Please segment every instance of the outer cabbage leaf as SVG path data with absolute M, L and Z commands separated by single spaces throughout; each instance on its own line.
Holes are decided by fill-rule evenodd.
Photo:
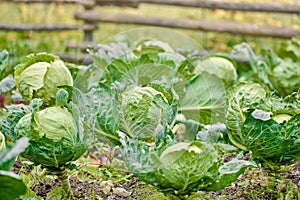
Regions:
M 88 66 L 78 66 L 78 72 L 76 77 L 74 80 L 74 87 L 82 91 L 83 92 L 87 93 L 92 87 L 95 87 L 99 84 L 97 84 L 103 77 L 105 73 L 102 69 L 98 68 L 97 65 L 93 64 L 92 64 Z
M 294 37 L 293 38 L 282 43 L 280 48 L 278 52 L 278 53 L 281 58 L 288 57 L 293 59 L 293 61 L 297 61 L 300 57 L 300 37 L 298 36 Z
M 0 80 L 1 80 L 5 77 L 12 73 L 13 69 L 9 64 L 9 52 L 6 50 L 0 50 Z
M 179 96 L 179 111 L 188 119 L 192 119 L 201 123 L 208 124 L 220 122 L 222 123 L 224 120 L 225 96 L 225 89 L 222 80 L 218 78 L 214 75 L 208 74 L 207 72 L 203 72 L 192 79 L 185 85 L 184 93 L 178 93 L 184 96 Z
M 13 200 L 17 198 L 21 195 L 25 193 L 27 189 L 25 184 L 22 181 L 18 175 L 12 172 L 8 172 L 10 171 L 14 163 L 17 156 L 25 150 L 28 145 L 28 138 L 22 138 L 18 140 L 17 140 L 13 146 L 9 146 L 4 150 L 0 151 L 0 186 L 1 184 L 0 191 L 1 194 L 0 199 L 3 200 Z
M 2 80 L 0 82 L 0 94 L 4 92 L 5 92 L 9 91 L 15 87 L 15 81 L 12 76 L 13 75 L 10 75 L 8 76 Z
M 167 85 L 170 85 L 175 77 L 178 68 L 183 62 L 185 58 L 178 54 L 162 53 L 152 54 L 150 55 L 146 54 L 134 59 L 128 61 L 123 59 L 113 59 L 110 65 L 107 66 L 107 70 L 109 71 L 109 77 L 106 79 L 110 79 L 111 82 L 115 82 L 115 81 L 142 86 L 158 81 Z
M 256 164 L 253 162 L 251 162 L 243 160 L 233 159 L 219 168 L 219 172 L 217 181 L 213 181 L 211 185 L 210 185 L 204 190 L 211 191 L 215 191 L 223 189 L 228 186 L 238 178 L 247 168 L 252 167 L 256 167 Z
M 300 87 L 300 82 L 299 78 L 300 74 L 300 62 L 294 62 L 292 59 L 288 58 L 280 58 L 271 51 L 265 51 L 263 53 L 265 60 L 266 65 L 269 78 L 270 81 L 281 96 L 285 96 L 290 94 L 293 92 L 297 91 Z
M 137 54 L 154 54 L 162 52 L 165 52 L 174 53 L 174 51 L 172 47 L 167 43 L 157 40 L 149 40 L 145 39 L 147 40 L 143 40 L 139 42 L 138 42 L 134 50 L 134 53 Z
M 294 53 L 294 48 L 299 48 L 299 44 L 293 39 L 294 42 L 290 41 L 290 44 L 287 45 L 277 53 L 276 50 L 270 49 L 264 49 L 260 52 L 260 56 L 256 56 L 250 46 L 246 44 L 242 44 L 235 48 L 236 51 L 245 51 L 249 56 L 251 68 L 254 73 L 251 78 L 260 83 L 267 85 L 271 90 L 275 91 L 278 95 L 283 96 L 289 95 L 293 92 L 297 91 L 300 87 L 300 82 L 299 78 L 300 74 L 300 69 L 298 53 Z M 298 45 L 290 45 L 294 43 Z M 282 58 L 277 54 L 281 54 Z
M 30 107 L 30 106 L 22 104 L 19 104 L 15 105 L 11 105 L 6 107 L 6 110 L 5 115 L 2 119 L 2 124 L 1 122 L 2 128 L 2 132 L 5 134 L 9 135 L 13 141 L 14 141 L 20 138 L 21 136 L 16 133 L 14 129 L 17 124 L 21 118 L 28 114 L 32 112 L 32 110 Z
M 6 50 L 1 50 L 0 53 L 0 70 L 1 74 L 2 72 L 8 64 L 9 56 L 9 52 Z
M 28 138 L 24 137 L 16 141 L 14 145 L 10 147 L 9 145 L 5 150 L 0 152 L 0 170 L 4 170 L 6 171 L 10 170 L 14 163 L 17 156 L 25 150 L 29 143 L 28 142 Z
M 4 171 L 0 170 L 0 182 L 1 186 L 0 189 L 1 197 L 0 195 L 0 200 L 14 200 L 18 198 L 21 195 L 25 194 L 26 190 L 27 190 L 26 186 L 22 181 L 19 176 L 12 172 Z
M 82 119 L 84 129 L 90 137 L 95 137 L 99 139 L 103 142 L 109 142 L 112 144 L 119 144 L 119 137 L 117 133 L 118 127 L 118 109 L 114 89 L 110 88 L 103 84 L 100 84 L 96 87 L 92 88 L 89 92 L 85 94 L 73 87 L 73 93 L 72 97 L 73 107 L 76 111 L 73 113 L 77 114 L 76 118 L 79 120 Z
M 0 134 L 0 152 L 4 151 L 6 148 L 5 137 L 3 133 L 1 131 Z
M 134 57 L 135 57 L 131 49 L 129 49 L 128 45 L 125 43 L 120 42 L 120 43 L 100 44 L 94 49 L 96 50 L 88 50 L 91 55 L 94 62 L 97 67 L 102 70 L 105 71 L 107 66 L 111 63 L 113 59 L 120 58 L 125 59 L 123 60 L 128 60 Z

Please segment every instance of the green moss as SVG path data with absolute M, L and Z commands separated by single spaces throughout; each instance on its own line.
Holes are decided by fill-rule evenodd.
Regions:
M 133 194 L 133 197 L 138 199 L 149 200 L 170 200 L 170 198 L 168 198 L 162 193 L 156 190 L 154 186 L 148 185 L 142 182 L 138 182 L 138 184 L 136 184 L 130 188 L 130 190 Z

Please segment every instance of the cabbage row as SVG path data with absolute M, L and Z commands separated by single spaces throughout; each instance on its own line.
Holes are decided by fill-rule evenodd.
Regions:
M 6 105 L 2 115 L 0 141 L 0 183 L 9 180 L 19 185 L 18 193 L 11 193 L 17 188 L 0 189 L 1 193 L 7 194 L 6 199 L 13 199 L 24 193 L 26 188 L 15 174 L 8 172 L 17 154 L 46 169 L 49 174 L 58 176 L 62 182 L 67 199 L 72 196 L 68 180 L 70 170 L 77 167 L 72 163 L 84 154 L 92 141 L 96 140 L 121 147 L 124 161 L 131 172 L 140 179 L 155 186 L 162 192 L 174 194 L 181 198 L 198 191 L 218 191 L 228 186 L 249 167 L 256 167 L 259 162 L 268 168 L 274 169 L 283 164 L 288 164 L 300 158 L 300 103 L 299 54 L 300 42 L 295 38 L 282 46 L 278 51 L 265 50 L 257 57 L 247 43 L 237 45 L 232 52 L 235 57 L 246 56 L 251 62 L 247 65 L 235 62 L 226 54 L 214 54 L 204 57 L 194 56 L 188 52 L 178 51 L 162 41 L 152 40 L 144 40 L 130 46 L 125 43 L 100 44 L 95 50 L 88 50 L 94 62 L 87 66 L 76 66 L 65 62 L 55 55 L 42 53 L 28 55 L 24 62 L 15 66 L 13 75 L 4 76 L 7 65 L 8 54 L 4 50 L 0 55 L 2 60 L 0 68 L 2 80 L 0 86 L 1 93 L 12 90 L 12 101 L 23 103 Z M 227 155 L 234 153 L 238 156 L 228 162 L 224 162 Z M 250 152 L 251 160 L 242 160 L 244 152 Z

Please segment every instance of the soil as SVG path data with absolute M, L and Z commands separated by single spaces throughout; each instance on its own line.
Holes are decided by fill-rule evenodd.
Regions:
M 216 192 L 199 192 L 187 199 L 221 199 L 232 200 L 237 199 L 241 200 L 258 199 L 282 199 L 280 198 L 287 199 L 296 200 L 300 197 L 300 190 L 299 192 L 300 185 L 299 181 L 300 177 L 300 163 L 294 163 L 282 172 L 275 174 L 269 172 L 261 167 L 246 170 L 231 186 Z M 74 198 L 75 199 L 91 199 L 92 195 L 94 199 L 107 199 L 126 200 L 141 199 L 145 200 L 166 199 L 176 199 L 176 197 L 166 196 L 156 190 L 153 186 L 143 183 L 137 178 L 133 177 L 122 183 L 113 184 L 109 182 L 84 182 L 80 180 L 75 176 L 70 178 L 70 182 Z M 46 199 L 48 193 L 55 189 L 57 186 L 61 186 L 60 180 L 56 179 L 50 183 L 44 180 L 32 186 L 31 190 L 44 199 Z M 14 170 L 17 174 L 22 165 L 18 160 L 14 166 Z M 289 198 L 289 193 L 298 193 L 298 198 L 294 197 Z M 30 167 L 24 170 L 31 171 Z M 232 157 L 228 157 L 228 162 Z

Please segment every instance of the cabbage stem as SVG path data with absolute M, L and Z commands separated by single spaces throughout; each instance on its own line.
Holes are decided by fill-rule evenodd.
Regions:
M 64 192 L 64 197 L 67 199 L 71 199 L 73 195 L 72 193 L 70 184 L 69 179 L 69 174 L 67 170 L 63 170 L 62 172 L 57 175 L 59 180 L 60 180 L 62 185 L 62 189 Z

